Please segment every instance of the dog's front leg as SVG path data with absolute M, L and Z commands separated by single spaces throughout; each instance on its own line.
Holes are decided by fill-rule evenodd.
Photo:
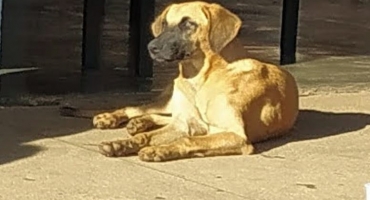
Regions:
M 253 146 L 242 137 L 232 132 L 222 132 L 222 133 L 200 136 L 196 136 L 184 137 L 177 140 L 167 145 L 153 146 L 146 147 L 140 150 L 138 154 L 140 159 L 144 161 L 152 161 L 156 162 L 173 160 L 185 158 L 200 157 L 218 156 L 231 155 L 245 155 L 253 153 Z
M 140 106 L 127 106 L 121 109 L 113 110 L 102 110 L 80 109 L 68 106 L 63 106 L 59 108 L 60 115 L 64 116 L 93 119 L 93 123 L 94 127 L 102 129 L 108 129 L 117 128 L 128 121 L 133 118 L 138 118 L 143 115 L 145 119 L 141 120 L 147 122 L 148 117 L 145 117 L 145 115 L 151 114 L 170 115 L 172 114 L 171 106 L 172 98 L 173 84 L 170 84 L 161 94 L 161 95 L 154 99 L 152 103 L 145 104 Z M 157 120 L 152 123 L 156 124 L 158 120 Z M 164 122 L 161 119 L 160 122 Z M 158 123 L 161 125 L 164 123 Z
M 173 89 L 167 89 L 161 96 L 156 99 L 151 103 L 140 106 L 124 107 L 126 108 L 119 109 L 112 112 L 107 112 L 96 115 L 93 118 L 93 123 L 96 128 L 105 129 L 116 128 L 128 121 L 134 118 L 138 121 L 142 115 L 143 119 L 142 122 L 148 122 L 149 126 L 150 126 L 151 121 L 147 120 L 151 117 L 146 117 L 146 115 L 155 114 L 162 114 L 171 115 L 172 90 Z M 163 120 L 155 120 L 151 122 L 157 125 L 157 121 L 163 122 Z M 141 131 L 144 131 L 141 126 Z M 131 126 L 135 124 L 134 121 Z M 159 125 L 163 125 L 160 122 Z
M 128 132 L 132 136 L 145 131 L 149 131 L 152 130 L 165 126 L 170 123 L 172 119 L 171 115 L 166 115 L 150 114 L 146 114 L 148 115 L 144 115 L 130 119 L 126 126 L 126 128 Z

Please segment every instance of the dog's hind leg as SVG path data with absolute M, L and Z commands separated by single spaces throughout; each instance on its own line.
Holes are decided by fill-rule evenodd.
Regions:
M 156 161 L 154 162 L 174 160 L 184 158 L 201 157 L 219 156 L 230 155 L 245 155 L 253 153 L 253 146 L 244 138 L 235 133 L 231 132 L 223 132 L 219 133 L 210 135 L 184 137 L 177 140 L 167 145 L 151 146 L 141 149 L 138 154 L 140 159 L 144 161 Z

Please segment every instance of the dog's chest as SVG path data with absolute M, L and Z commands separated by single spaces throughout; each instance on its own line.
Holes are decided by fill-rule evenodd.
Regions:
M 218 80 L 221 82 L 210 82 L 206 83 L 201 87 L 198 90 L 194 98 L 195 98 L 194 102 L 199 112 L 202 117 L 207 123 L 212 124 L 212 120 L 213 118 L 210 113 L 212 113 L 212 110 L 218 110 L 222 107 L 228 104 L 228 102 L 225 93 L 225 92 L 227 92 L 222 89 L 224 88 L 219 86 L 222 84 L 223 80 Z
M 225 81 L 221 79 L 214 80 L 212 76 L 209 81 L 202 81 L 196 78 L 192 79 L 178 79 L 175 81 L 174 98 L 173 98 L 176 102 L 174 104 L 174 108 L 183 114 L 185 114 L 190 117 L 196 117 L 207 124 L 211 122 L 212 117 L 209 116 L 210 111 L 219 108 L 213 108 L 219 104 L 226 105 L 227 101 L 225 93 L 221 85 L 225 84 Z

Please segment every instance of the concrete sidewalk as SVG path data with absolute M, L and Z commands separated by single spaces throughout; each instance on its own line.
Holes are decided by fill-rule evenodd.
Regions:
M 301 112 L 296 129 L 292 135 L 257 145 L 258 154 L 251 156 L 236 156 L 185 160 L 163 163 L 146 163 L 139 161 L 137 157 L 119 158 L 107 158 L 97 153 L 95 147 L 90 145 L 101 141 L 125 136 L 125 130 L 91 130 L 90 121 L 60 117 L 56 107 L 37 107 L 33 108 L 21 107 L 1 108 L 0 116 L 0 199 L 9 200 L 51 200 L 97 199 L 101 200 L 116 199 L 229 199 L 276 200 L 287 199 L 298 200 L 333 199 L 337 200 L 364 199 L 364 184 L 370 181 L 370 93 L 364 92 L 353 94 L 336 94 L 301 97 Z

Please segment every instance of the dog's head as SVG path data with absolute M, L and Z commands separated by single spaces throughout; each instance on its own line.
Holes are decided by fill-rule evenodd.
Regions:
M 179 61 L 192 58 L 199 53 L 203 51 L 202 46 L 203 45 L 209 46 L 214 52 L 219 52 L 230 42 L 235 38 L 241 26 L 241 21 L 237 16 L 221 6 L 217 4 L 210 4 L 202 2 L 189 2 L 191 3 L 174 4 L 166 8 L 156 19 L 152 24 L 152 32 L 155 38 L 148 44 L 148 49 L 152 58 L 158 61 Z

